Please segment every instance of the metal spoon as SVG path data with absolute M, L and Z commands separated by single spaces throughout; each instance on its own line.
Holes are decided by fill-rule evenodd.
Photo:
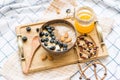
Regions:
M 96 21 L 96 27 L 98 36 L 101 46 L 101 47 L 104 52 L 103 46 L 105 45 L 103 39 L 102 29 L 100 25 L 99 26 L 98 21 Z

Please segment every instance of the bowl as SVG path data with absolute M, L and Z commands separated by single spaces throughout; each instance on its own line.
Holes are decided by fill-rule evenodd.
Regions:
M 42 27 L 41 27 L 39 35 L 40 39 L 41 46 L 49 53 L 60 54 L 65 53 L 72 49 L 74 46 L 76 41 L 77 35 L 76 31 L 73 25 L 73 24 L 66 20 L 62 19 L 54 19 L 56 20 L 51 20 L 42 25 Z

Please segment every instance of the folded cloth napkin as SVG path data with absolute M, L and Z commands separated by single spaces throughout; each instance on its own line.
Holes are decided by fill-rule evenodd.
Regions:
M 43 71 L 35 73 L 28 75 L 27 76 L 22 73 L 20 62 L 19 58 L 18 53 L 14 53 L 10 55 L 7 61 L 2 68 L 2 70 L 0 70 L 0 74 L 8 80 L 69 80 L 69 77 L 78 70 L 78 66 L 76 65 L 75 64 L 62 67 L 54 69 Z M 12 8 L 13 9 L 9 12 L 8 13 L 9 15 L 5 14 L 5 16 L 9 16 L 3 18 L 3 23 L 5 18 L 5 20 L 11 18 L 12 22 L 15 22 L 15 23 L 11 24 L 11 21 L 8 20 L 9 25 L 19 26 L 17 25 L 33 22 L 40 21 L 49 20 L 57 18 L 62 18 L 67 16 L 65 15 L 67 15 L 65 11 L 66 11 L 66 9 L 70 8 L 72 11 L 73 13 L 73 8 L 77 5 L 75 4 L 69 5 L 74 2 L 67 3 L 68 1 L 65 3 L 65 0 L 60 0 L 63 4 L 61 5 L 65 5 L 61 7 L 63 8 L 60 8 L 61 12 L 60 14 L 56 14 L 56 9 L 53 9 L 53 11 L 47 11 L 48 9 L 47 7 L 46 11 L 43 7 L 42 9 L 41 6 L 42 5 L 36 6 L 31 7 L 30 5 L 22 4 L 11 5 L 11 8 L 9 8 L 10 9 Z M 104 15 L 101 19 L 101 17 L 102 16 L 98 17 L 99 24 L 101 25 L 103 29 L 103 34 L 105 38 L 107 36 L 109 32 L 111 32 L 112 25 L 114 21 L 114 20 L 108 17 L 104 17 Z M 10 15 L 13 14 L 14 12 L 14 8 L 17 13 L 13 16 L 14 15 Z M 5 33 L 4 30 L 0 29 L 3 35 Z M 16 23 L 16 21 L 17 20 L 17 22 L 21 22 L 23 23 Z M 9 29 L 9 27 L 5 28 L 2 29 Z M 37 10 L 41 10 L 39 11 L 37 13 Z M 93 3 L 90 5 L 94 5 Z M 4 12 L 2 8 L 1 11 L 3 11 Z M 22 19 L 19 17 L 23 17 Z M 49 5 L 48 5 L 49 7 L 51 6 Z M 94 9 L 97 10 L 97 9 L 98 8 Z M 30 14 L 27 14 L 29 13 L 30 11 Z M 32 19 L 32 20 L 30 19 L 31 17 Z M 19 19 L 18 21 L 17 18 Z M 82 6 L 81 4 L 80 6 Z M 8 10 L 8 6 L 7 8 Z M 27 19 L 26 17 L 27 15 Z M 24 18 L 25 16 L 25 20 Z M 106 20 L 107 18 L 107 22 Z M 16 42 L 15 44 L 17 44 Z M 18 7 L 15 7 L 16 6 Z M 28 10 L 28 13 L 27 12 Z M 36 16 L 37 15 L 39 16 Z M 29 21 L 30 20 L 32 21 Z M 13 28 L 12 29 L 13 31 Z

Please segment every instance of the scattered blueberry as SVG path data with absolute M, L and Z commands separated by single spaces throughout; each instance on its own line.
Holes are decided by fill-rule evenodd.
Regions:
M 28 26 L 26 29 L 27 32 L 30 32 L 31 30 L 30 26 L 29 28 Z
M 44 32 L 40 32 L 39 36 L 42 37 L 44 34 Z
M 22 36 L 22 41 L 25 42 L 27 41 L 27 37 L 25 35 L 23 38 Z
M 39 32 L 39 28 L 36 28 L 36 32 Z
M 71 11 L 72 10 L 68 9 L 67 8 L 66 13 L 70 13 Z

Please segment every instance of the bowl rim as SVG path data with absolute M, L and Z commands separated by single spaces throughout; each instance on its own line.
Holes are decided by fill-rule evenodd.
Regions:
M 65 53 L 72 49 L 74 47 L 77 40 L 77 32 L 73 24 L 70 22 L 66 20 L 62 19 L 53 19 L 55 20 L 51 20 L 46 22 L 41 26 L 39 34 L 41 31 L 42 33 L 43 27 L 47 26 L 45 25 L 50 25 L 56 23 L 54 24 L 59 23 L 63 23 L 68 25 L 73 28 L 75 35 L 75 41 L 71 47 L 64 51 L 54 51 L 49 49 L 43 45 L 40 39 L 41 39 L 39 35 L 40 40 L 39 38 L 39 40 L 41 44 L 41 45 L 47 52 L 52 53 L 57 53 L 57 54 L 61 53 Z

